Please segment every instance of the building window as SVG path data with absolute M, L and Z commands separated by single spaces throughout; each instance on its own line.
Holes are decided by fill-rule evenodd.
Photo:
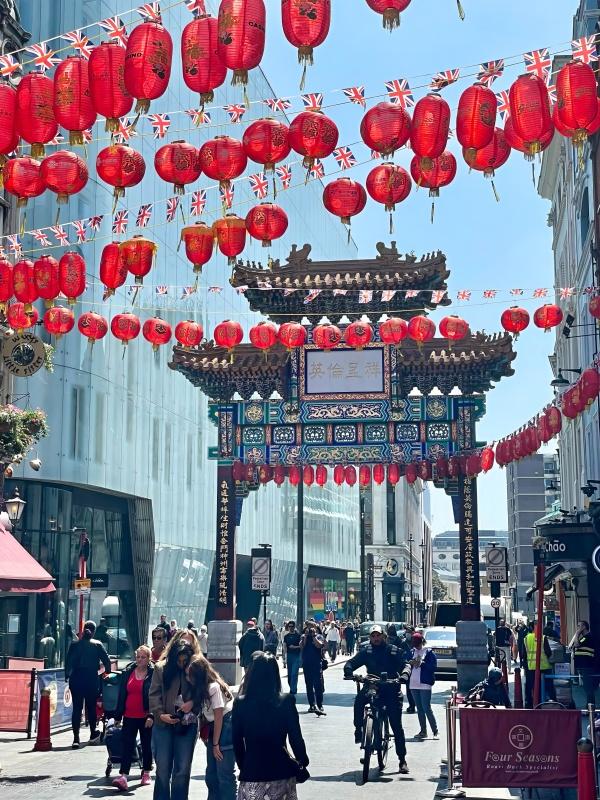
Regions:
M 106 398 L 104 394 L 96 393 L 95 423 L 95 461 L 98 463 L 103 463 L 104 459 L 104 443 L 105 421 L 105 404 Z
M 586 241 L 590 224 L 589 201 L 589 193 L 587 187 L 583 193 L 580 212 L 580 221 L 581 241 L 582 245 Z
M 83 432 L 85 431 L 85 390 L 81 387 L 73 387 L 72 392 L 72 424 L 71 431 L 70 452 L 71 458 L 81 460 L 85 457 L 85 444 Z
M 442 553 L 441 552 L 438 556 L 439 561 L 440 560 L 444 560 L 446 559 L 446 555 Z
M 164 454 L 165 458 L 164 469 L 165 479 L 168 486 L 171 482 L 171 460 L 172 438 L 172 425 L 168 423 L 165 426 L 165 437 Z
M 160 422 L 158 418 L 154 418 L 152 425 L 152 478 L 157 481 L 159 476 L 160 446 Z
M 453 554 L 453 560 L 458 560 L 460 557 L 461 556 L 457 553 Z

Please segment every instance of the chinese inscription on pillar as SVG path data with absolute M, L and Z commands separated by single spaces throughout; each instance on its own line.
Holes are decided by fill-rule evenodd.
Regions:
M 459 528 L 461 568 L 461 619 L 478 621 L 480 617 L 480 588 L 479 565 L 478 521 L 477 508 L 477 486 L 476 479 L 463 476 L 459 479 L 460 487 L 461 514 Z
M 218 489 L 217 494 L 217 536 L 216 557 L 217 561 L 216 610 L 216 618 L 222 620 L 230 620 L 235 618 L 235 529 L 236 525 L 235 512 L 235 490 L 231 466 L 219 466 L 217 472 Z

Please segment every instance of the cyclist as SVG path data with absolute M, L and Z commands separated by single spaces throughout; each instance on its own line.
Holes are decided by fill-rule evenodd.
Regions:
M 352 679 L 353 672 L 362 666 L 366 666 L 368 675 L 380 676 L 385 672 L 390 679 L 399 678 L 405 682 L 409 680 L 411 668 L 407 663 L 403 653 L 397 646 L 387 644 L 384 638 L 382 628 L 378 625 L 373 625 L 370 630 L 369 643 L 344 665 L 344 679 Z M 405 775 L 409 772 L 406 760 L 406 746 L 401 716 L 402 712 L 402 694 L 397 685 L 386 686 L 382 685 L 379 690 L 381 698 L 385 704 L 390 725 L 394 736 L 396 752 L 399 759 L 400 773 Z M 355 743 L 362 743 L 362 725 L 366 694 L 364 688 L 357 694 L 354 704 Z

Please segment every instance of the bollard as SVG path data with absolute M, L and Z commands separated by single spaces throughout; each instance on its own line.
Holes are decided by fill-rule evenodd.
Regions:
M 514 700 L 513 705 L 515 709 L 523 709 L 523 695 L 521 673 L 521 667 L 515 667 L 514 674 Z
M 42 690 L 40 700 L 38 713 L 37 736 L 33 751 L 44 752 L 52 750 L 52 745 L 50 735 L 50 702 L 51 690 L 46 688 Z
M 502 676 L 502 682 L 508 689 L 508 676 L 506 660 L 503 660 L 501 664 Z
M 596 796 L 595 771 L 592 742 L 586 738 L 582 738 L 577 742 L 578 758 L 577 793 L 578 800 L 595 800 Z

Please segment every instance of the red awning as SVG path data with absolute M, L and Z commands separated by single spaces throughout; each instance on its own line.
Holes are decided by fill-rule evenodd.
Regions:
M 27 593 L 37 592 L 42 593 L 55 591 L 55 587 L 52 582 L 53 578 L 0 522 L 0 592 Z

